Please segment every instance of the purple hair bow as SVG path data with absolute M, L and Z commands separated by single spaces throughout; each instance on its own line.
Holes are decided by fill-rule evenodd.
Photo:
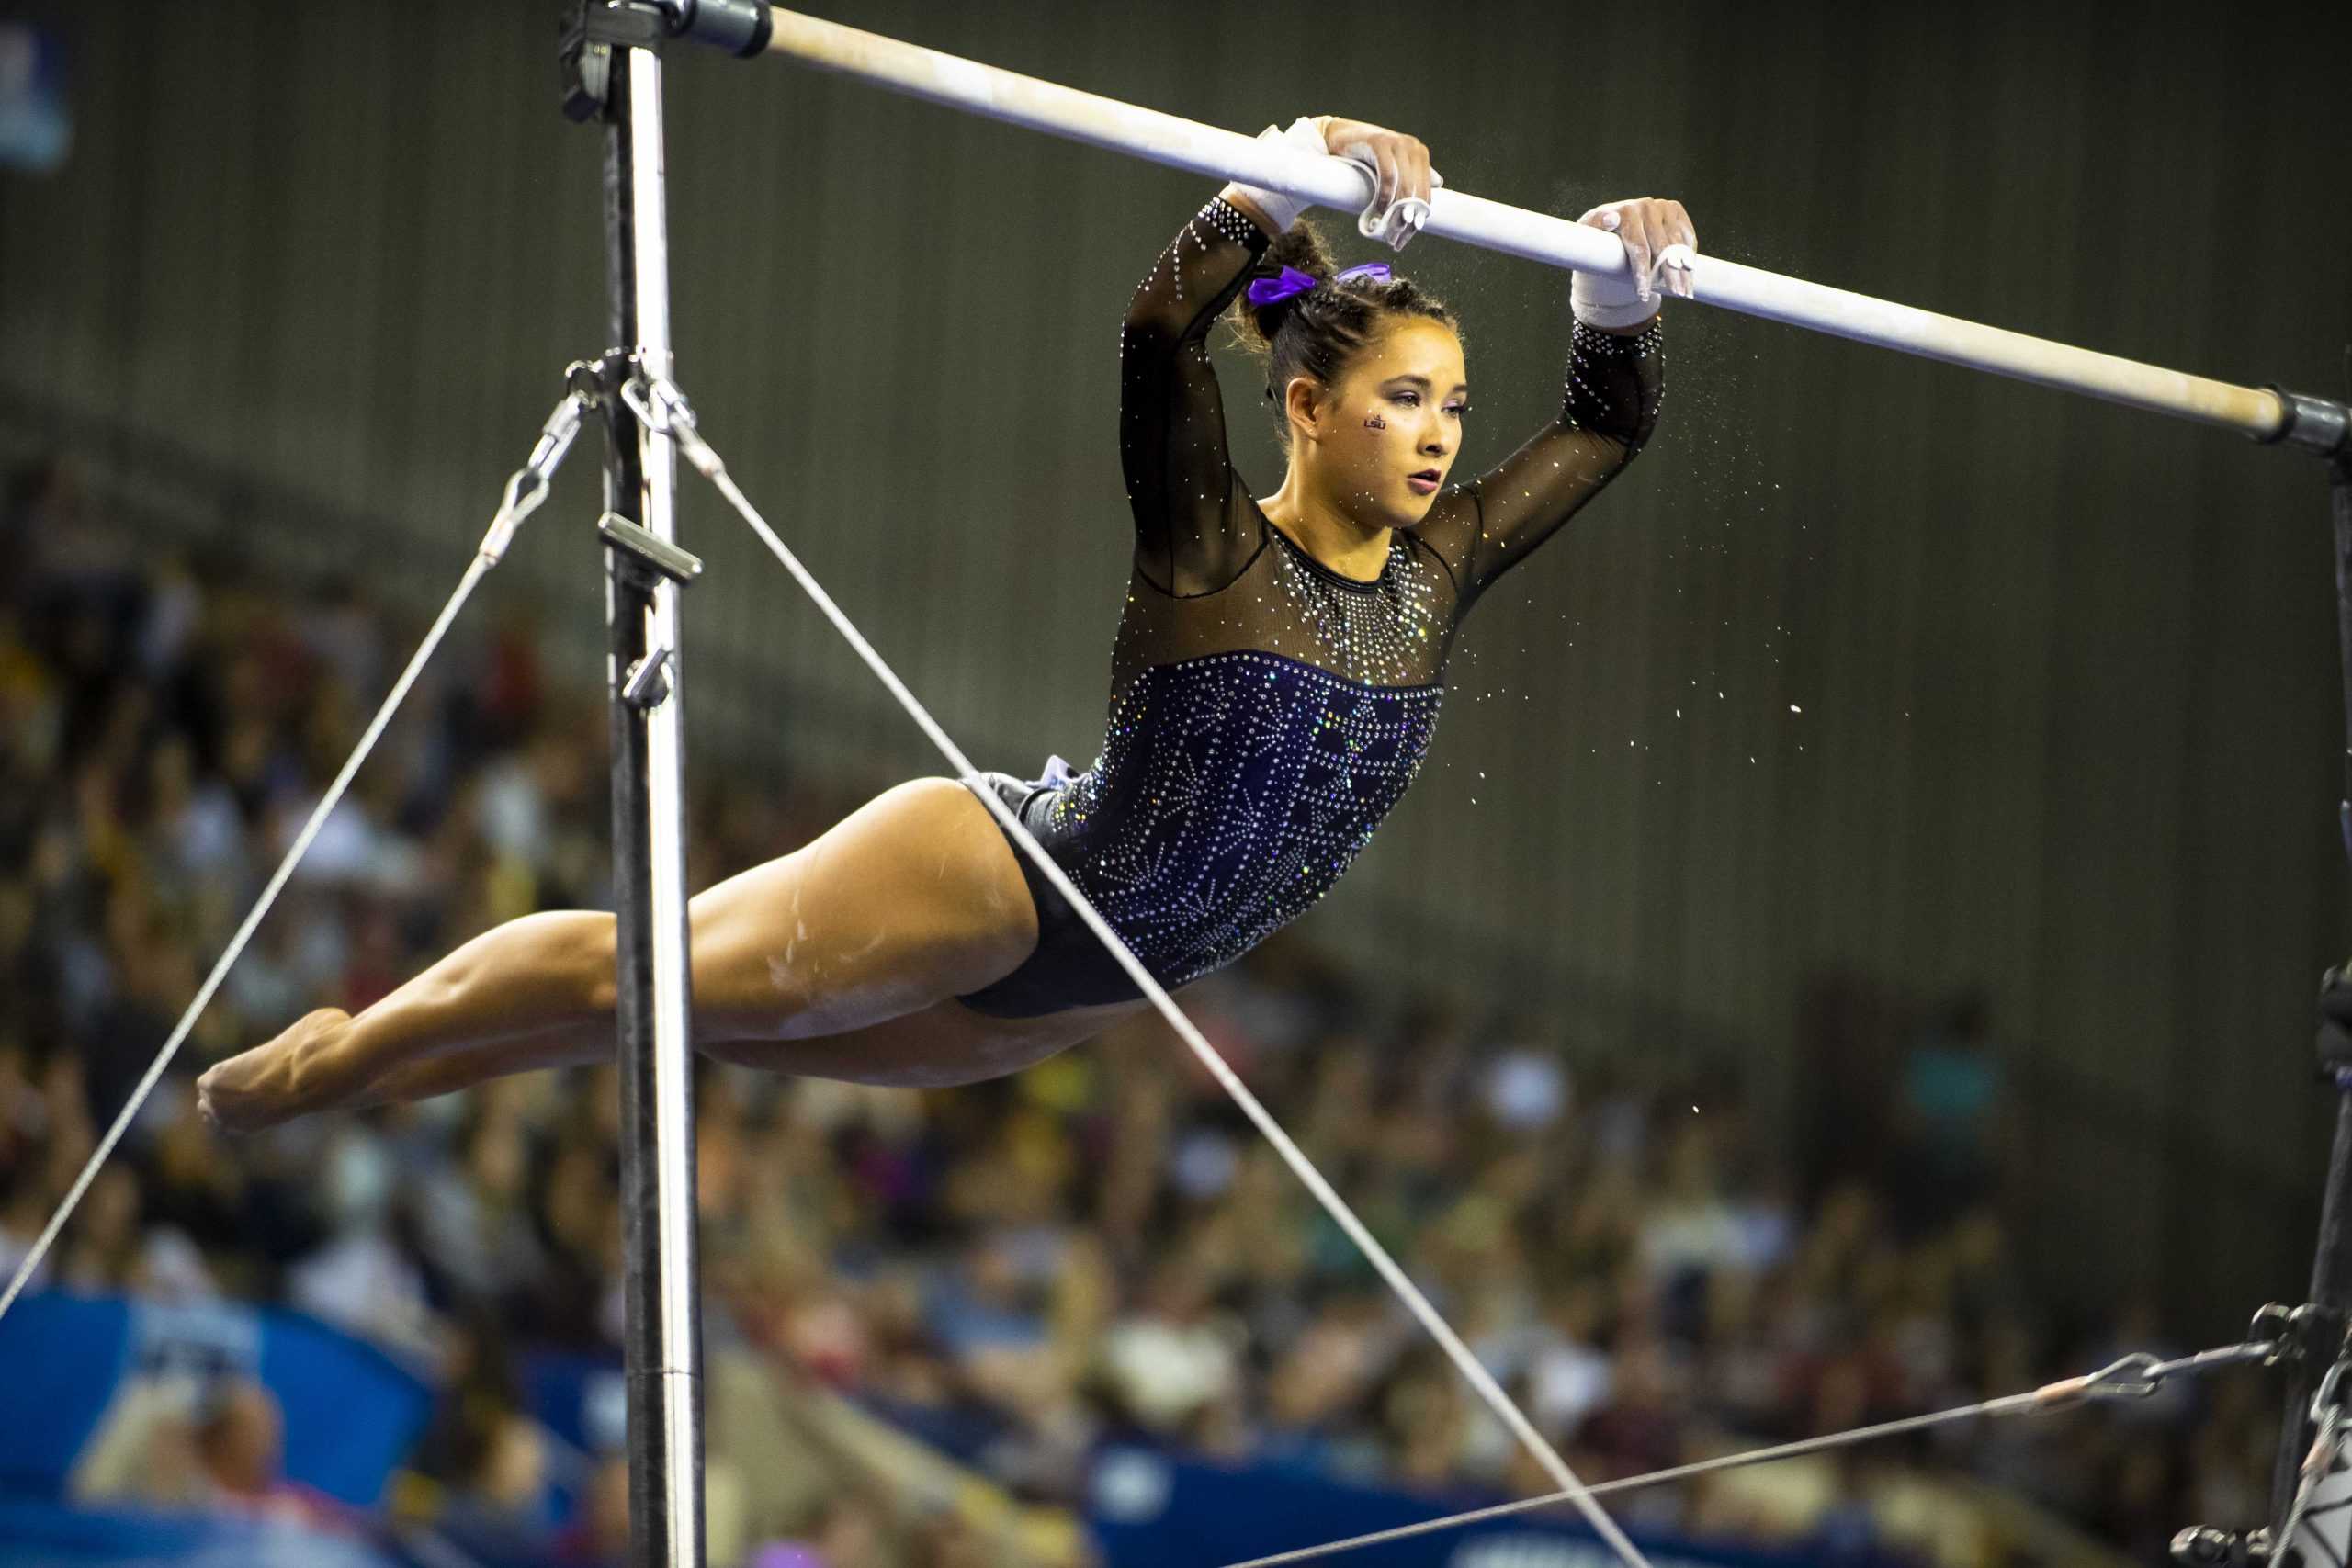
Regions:
M 1317 288 L 1317 280 L 1311 275 L 1283 265 L 1276 277 L 1261 279 L 1250 284 L 1246 296 L 1252 306 L 1263 307 Z M 1332 280 L 1335 284 L 1361 276 L 1384 283 L 1392 279 L 1392 270 L 1386 263 L 1372 262 L 1351 267 L 1338 274 Z

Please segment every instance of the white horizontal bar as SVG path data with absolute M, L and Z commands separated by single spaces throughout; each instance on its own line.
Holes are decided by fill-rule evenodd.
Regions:
M 770 50 L 788 59 L 967 111 L 1201 174 L 1278 189 L 1314 204 L 1354 212 L 1371 200 L 1370 180 L 1361 166 L 1057 85 L 776 7 Z M 1702 255 L 1691 273 L 1695 300 L 1876 345 L 2269 438 L 2286 423 L 2287 409 L 2273 392 L 2199 378 Z M 1604 231 L 1442 187 L 1433 193 L 1425 231 L 1571 270 L 1625 275 L 1629 266 L 1622 241 Z

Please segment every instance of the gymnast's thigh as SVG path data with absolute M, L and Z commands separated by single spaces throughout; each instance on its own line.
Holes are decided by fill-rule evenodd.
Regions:
M 1013 1073 L 1098 1035 L 1151 1006 L 1143 1000 L 1101 1004 L 1032 1018 L 1002 1018 L 978 1013 L 950 998 L 921 1010 L 865 1026 L 820 1037 L 699 1042 L 698 1048 L 712 1058 L 783 1074 L 897 1087 L 941 1088 L 982 1081 Z
M 801 849 L 714 885 L 690 902 L 696 1033 L 708 1040 L 792 1039 L 857 1030 L 987 986 L 1023 962 L 1037 945 L 1037 914 L 1016 860 L 985 806 L 951 778 L 910 780 L 881 794 Z

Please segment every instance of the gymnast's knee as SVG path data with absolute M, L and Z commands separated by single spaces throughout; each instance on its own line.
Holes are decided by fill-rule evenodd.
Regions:
M 766 1071 L 775 1071 L 776 1044 L 773 1042 L 742 1040 L 712 1036 L 708 1031 L 697 1026 L 692 1032 L 693 1048 L 700 1055 L 710 1062 Z

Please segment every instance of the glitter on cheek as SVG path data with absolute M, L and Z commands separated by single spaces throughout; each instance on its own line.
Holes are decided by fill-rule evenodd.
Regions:
M 1366 428 L 1376 430 L 1384 430 L 1387 428 L 1386 422 L 1379 413 L 1375 412 L 1366 419 L 1365 423 Z

